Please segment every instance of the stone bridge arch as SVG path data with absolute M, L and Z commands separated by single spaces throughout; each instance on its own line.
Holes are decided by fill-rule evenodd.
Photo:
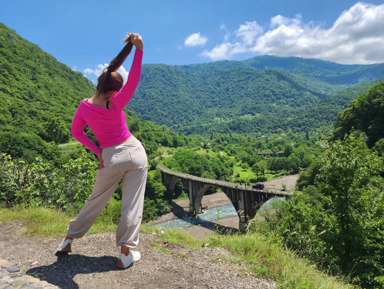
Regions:
M 261 204 L 274 197 L 279 196 L 287 197 L 293 194 L 290 192 L 284 192 L 273 190 L 257 190 L 250 187 L 233 183 L 197 177 L 195 176 L 173 171 L 167 168 L 160 166 L 158 166 L 162 174 L 163 183 L 169 190 L 173 190 L 175 187 L 177 179 L 181 180 L 186 191 L 187 191 L 189 198 L 189 212 L 195 215 L 202 213 L 202 200 L 205 193 L 210 186 L 215 186 L 220 188 L 224 192 L 231 202 L 237 212 L 239 219 L 239 227 L 240 231 L 245 231 L 250 220 L 254 218 L 257 212 L 260 208 Z

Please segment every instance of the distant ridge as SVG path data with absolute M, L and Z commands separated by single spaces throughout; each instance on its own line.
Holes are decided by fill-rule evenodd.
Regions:
M 352 86 L 371 82 L 384 77 L 384 64 L 362 65 L 343 65 L 327 61 L 290 57 L 259 56 L 243 61 L 220 61 L 209 63 L 177 66 L 156 64 L 143 66 L 143 75 L 135 97 L 127 107 L 135 111 L 140 117 L 182 132 L 187 134 L 216 132 L 223 133 L 233 132 L 246 133 L 264 133 L 279 126 L 284 129 L 285 123 L 290 129 L 301 130 L 303 125 L 296 127 L 292 122 L 298 115 L 302 115 L 307 111 L 329 97 L 338 93 Z M 329 126 L 334 114 L 330 116 L 326 115 L 322 124 Z

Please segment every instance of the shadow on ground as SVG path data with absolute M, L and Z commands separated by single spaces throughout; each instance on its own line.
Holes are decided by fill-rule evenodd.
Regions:
M 66 255 L 58 256 L 57 261 L 50 265 L 33 268 L 28 270 L 26 273 L 32 276 L 48 282 L 61 288 L 72 289 L 77 289 L 79 288 L 78 284 L 74 281 L 74 277 L 79 274 L 88 274 L 122 270 L 116 267 L 116 264 L 119 258 L 110 256 L 95 257 L 91 257 L 75 254 L 73 255 Z

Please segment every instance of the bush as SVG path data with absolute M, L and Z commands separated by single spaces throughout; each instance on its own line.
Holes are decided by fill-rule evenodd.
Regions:
M 302 193 L 298 192 L 277 208 L 275 216 L 267 216 L 267 232 L 272 232 L 289 247 L 314 261 L 334 274 L 343 274 L 351 279 L 352 283 L 368 288 L 382 288 L 384 261 L 383 257 L 384 243 L 384 181 L 380 174 L 384 161 L 374 152 L 369 150 L 361 137 L 347 136 L 344 140 L 333 143 L 329 147 L 319 159 L 318 164 L 314 164 L 307 177 L 301 179 Z
M 52 164 L 45 162 L 39 157 L 35 158 L 34 162 L 28 163 L 21 160 L 13 160 L 11 156 L 0 152 L 0 203 L 7 207 L 11 207 L 21 204 L 28 206 L 40 206 L 61 208 L 62 210 L 77 212 L 91 193 L 97 167 L 97 162 L 87 158 L 84 151 L 83 156 L 75 160 L 71 160 L 66 164 L 57 167 Z
M 37 156 L 41 156 L 47 160 L 52 160 L 56 164 L 60 163 L 62 155 L 61 150 L 55 145 L 47 143 L 38 136 L 34 134 L 26 133 L 0 132 L 0 152 L 5 153 L 9 155 L 13 158 L 19 158 L 24 160 L 28 162 L 33 162 Z

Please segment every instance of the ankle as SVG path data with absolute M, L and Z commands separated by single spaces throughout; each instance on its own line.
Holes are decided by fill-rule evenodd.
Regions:
M 126 254 L 124 255 L 129 255 L 130 249 L 130 248 L 125 246 L 121 246 L 121 253 Z

